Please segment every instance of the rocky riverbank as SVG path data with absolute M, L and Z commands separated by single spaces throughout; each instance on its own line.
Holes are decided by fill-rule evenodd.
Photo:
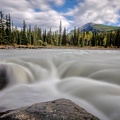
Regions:
M 34 49 L 45 48 L 45 46 L 34 46 L 22 45 L 15 45 L 17 46 L 7 45 L 6 46 L 4 45 L 5 46 L 1 45 L 0 48 L 1 49 Z
M 40 48 L 49 49 L 74 49 L 89 50 L 120 50 L 120 48 L 112 47 L 108 47 L 106 48 L 101 46 L 93 47 L 87 46 L 83 47 L 73 46 L 56 46 L 52 45 L 42 46 L 26 45 L 14 45 L 16 46 L 8 45 L 0 45 L 0 49 L 42 49 Z
M 0 115 L 0 120 L 101 120 L 99 119 L 93 115 L 89 113 L 84 109 L 80 107 L 71 101 L 66 99 L 59 99 L 57 100 L 51 101 L 39 103 L 35 104 L 31 106 L 21 108 L 14 110 L 10 110 L 5 112 L 1 112 Z

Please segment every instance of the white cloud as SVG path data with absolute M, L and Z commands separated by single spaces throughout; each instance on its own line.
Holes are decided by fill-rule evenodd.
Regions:
M 57 5 L 60 6 L 64 4 L 65 2 L 65 0 L 49 0 L 52 1 Z
M 63 27 L 72 28 L 74 28 L 74 26 L 80 26 L 84 24 L 89 22 L 100 23 L 116 24 L 118 22 L 118 18 L 120 18 L 120 16 L 118 13 L 118 12 L 120 8 L 120 0 L 77 0 L 78 2 L 78 4 L 72 9 L 68 8 L 70 9 L 65 13 L 61 13 L 54 10 L 52 6 L 55 5 L 59 7 L 61 7 L 67 1 L 65 0 L 0 0 L 0 10 L 1 10 L 6 13 L 10 13 L 12 17 L 15 24 L 22 24 L 22 20 L 26 20 L 26 23 L 29 24 L 33 25 L 37 25 L 43 28 L 47 28 L 47 29 L 51 28 L 54 30 L 60 29 L 59 28 L 59 24 L 61 19 Z M 70 16 L 71 18 L 72 16 L 73 20 L 68 20 Z
M 6 13 L 10 13 L 12 17 L 15 24 L 22 24 L 22 20 L 26 20 L 26 23 L 29 24 L 33 25 L 37 25 L 43 28 L 48 28 L 46 29 L 53 28 L 51 29 L 55 30 L 59 28 L 60 21 L 61 19 L 63 27 L 68 27 L 70 26 L 70 22 L 61 14 L 51 8 L 53 7 L 49 6 L 52 4 L 59 6 L 63 5 L 65 1 L 66 0 L 19 0 L 21 1 L 15 0 L 3 0 L 1 1 L 0 2 L 0 7 L 2 11 Z M 35 10 L 37 9 L 38 11 Z
M 75 8 L 70 10 L 66 13 L 63 15 L 68 16 L 73 16 L 74 18 L 74 26 L 80 26 L 86 23 L 90 22 L 101 23 L 105 23 L 107 22 L 109 24 L 114 24 L 118 22 L 118 18 L 120 18 L 120 14 L 119 16 L 118 12 L 120 9 L 120 1 L 118 0 L 85 0 L 81 2 L 79 2 L 79 4 L 75 6 Z

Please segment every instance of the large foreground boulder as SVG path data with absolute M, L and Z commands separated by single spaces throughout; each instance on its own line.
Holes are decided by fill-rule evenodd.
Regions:
M 38 103 L 31 106 L 18 109 L 14 110 L 7 111 L 3 113 L 0 113 L 0 120 L 99 120 L 98 118 L 89 113 L 85 110 L 77 105 L 71 101 L 66 99 L 60 99 L 56 100 L 47 102 Z

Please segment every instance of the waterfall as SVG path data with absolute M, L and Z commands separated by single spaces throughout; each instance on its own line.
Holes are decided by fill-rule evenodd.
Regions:
M 9 50 L 3 50 L 0 54 L 1 57 L 0 60 L 0 109 L 2 111 L 13 109 L 30 105 L 35 103 L 53 100 L 60 98 L 65 98 L 69 99 L 73 101 L 77 104 L 84 108 L 89 112 L 95 115 L 103 120 L 118 120 L 120 117 L 120 85 L 120 51 L 110 50 L 85 50 L 55 49 L 47 50 L 41 49 L 43 50 L 13 50 L 13 52 Z

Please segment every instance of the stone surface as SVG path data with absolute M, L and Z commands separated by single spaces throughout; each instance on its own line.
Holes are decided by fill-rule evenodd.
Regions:
M 1 66 L 0 67 L 0 90 L 2 90 L 7 84 L 7 77 L 5 69 Z
M 14 110 L 7 111 L 3 113 L 0 113 L 0 120 L 99 120 L 98 118 L 89 113 L 85 110 L 77 105 L 71 101 L 66 99 L 60 99 L 52 101 L 51 101 L 40 103 L 35 104 L 31 106 L 18 109 Z

